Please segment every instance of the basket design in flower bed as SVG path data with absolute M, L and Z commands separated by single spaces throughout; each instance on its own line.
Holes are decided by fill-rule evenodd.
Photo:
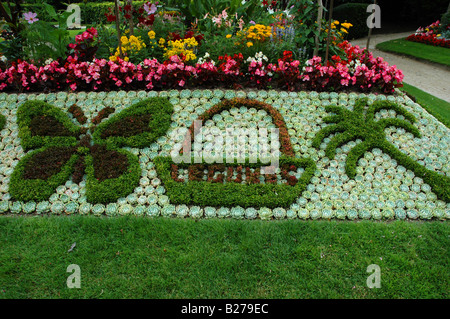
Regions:
M 71 177 L 74 182 L 79 183 L 86 171 L 86 193 L 87 201 L 91 203 L 107 203 L 112 202 L 133 192 L 134 188 L 139 185 L 141 170 L 137 156 L 119 147 L 126 146 L 144 147 L 152 144 L 159 136 L 164 135 L 170 124 L 170 117 L 173 109 L 171 104 L 164 98 L 153 98 L 142 101 L 131 106 L 102 123 L 95 129 L 92 144 L 91 138 L 86 129 L 76 125 L 70 119 L 63 111 L 48 103 L 36 100 L 28 101 L 22 104 L 17 111 L 17 119 L 22 146 L 24 150 L 36 149 L 23 157 L 18 163 L 11 176 L 10 187 L 10 193 L 13 199 L 24 201 L 45 201 L 55 192 L 57 187 L 64 184 Z M 77 113 L 82 113 L 79 107 Z M 85 118 L 83 113 L 80 118 Z
M 116 216 L 123 215 L 203 218 L 290 219 L 424 219 L 450 220 L 450 202 L 444 200 L 450 175 L 450 130 L 400 91 L 393 95 L 325 92 L 293 92 L 269 90 L 198 90 L 81 92 L 77 93 L 63 92 L 44 94 L 0 94 L 0 117 L 6 120 L 0 132 L 0 214 L 85 214 Z M 172 151 L 180 149 L 184 136 L 196 119 L 203 118 L 203 129 L 222 130 L 237 124 L 245 128 L 279 128 L 279 145 L 284 147 L 280 160 L 276 184 L 270 175 L 258 174 L 258 163 L 195 162 L 193 166 L 178 162 L 171 166 Z M 194 190 L 198 195 L 194 202 L 191 194 L 171 192 L 170 185 L 192 187 L 197 183 L 205 187 Z M 247 197 L 249 190 L 270 189 L 252 204 L 239 197 Z M 223 103 L 230 103 L 243 98 L 255 105 L 216 109 Z M 133 108 L 136 112 L 140 103 L 148 104 L 149 111 L 133 118 Z M 275 206 L 265 196 L 281 195 L 277 187 L 286 189 Z M 218 202 L 214 193 L 227 184 L 230 188 Z M 153 130 L 142 133 L 138 128 L 146 123 L 154 123 Z M 123 172 L 129 173 L 131 178 L 118 185 Z M 336 125 L 346 126 L 342 131 L 331 129 Z M 127 188 L 121 193 L 114 193 L 115 184 L 120 189 Z M 384 134 L 371 134 L 369 127 Z M 367 140 L 373 140 L 374 147 L 368 148 Z M 283 126 L 288 133 L 283 143 Z M 189 176 L 203 180 L 189 182 Z M 259 102 L 271 107 L 257 108 Z M 302 184 L 307 185 L 304 190 L 296 189 Z M 269 114 L 272 107 L 279 115 Z M 356 132 L 360 134 L 351 139 L 349 135 Z M 284 124 L 275 122 L 281 116 Z M 204 150 L 208 142 L 205 135 Z M 163 173 L 157 165 L 163 165 Z M 236 204 L 228 204 L 237 198 Z M 20 192 L 20 187 L 29 190 Z
M 236 98 L 232 99 L 226 99 L 215 105 L 197 118 L 202 123 L 223 111 L 243 107 L 266 111 L 274 120 L 279 132 L 279 137 L 281 142 L 279 164 L 283 181 L 277 182 L 276 170 L 265 174 L 261 174 L 261 168 L 265 164 L 259 159 L 255 159 L 255 163 L 251 163 L 248 158 L 243 157 L 241 161 L 233 157 L 231 163 L 223 154 L 219 163 L 207 163 L 204 158 L 202 163 L 193 163 L 193 156 L 188 156 L 188 160 L 183 163 L 177 164 L 169 157 L 159 157 L 155 158 L 156 169 L 166 188 L 170 201 L 175 204 L 197 205 L 204 206 L 220 206 L 267 207 L 271 208 L 282 207 L 289 207 L 306 188 L 316 169 L 314 162 L 308 158 L 295 158 L 286 125 L 281 114 L 269 104 L 252 99 Z M 194 143 L 194 137 L 200 133 L 193 122 L 186 137 Z M 178 169 L 187 169 L 190 173 L 187 179 L 178 178 Z M 305 170 L 299 179 L 294 175 L 288 173 L 298 171 L 299 167 Z
M 353 140 L 360 139 L 364 141 L 351 149 L 347 157 L 345 168 L 346 173 L 350 178 L 354 178 L 356 174 L 355 168 L 360 158 L 367 152 L 375 148 L 380 149 L 405 167 L 413 171 L 415 175 L 421 178 L 429 185 L 439 198 L 446 202 L 450 202 L 450 178 L 433 171 L 427 169 L 410 158 L 387 141 L 384 130 L 389 126 L 402 128 L 417 138 L 421 137 L 419 130 L 411 124 L 416 121 L 415 117 L 397 104 L 393 102 L 385 101 L 376 101 L 365 110 L 368 100 L 366 98 L 357 100 L 352 111 L 346 109 L 335 105 L 328 105 L 325 110 L 336 114 L 322 119 L 326 123 L 336 123 L 328 126 L 319 131 L 313 140 L 312 145 L 318 149 L 324 138 L 334 133 L 337 133 L 326 146 L 325 153 L 328 158 L 334 159 L 337 148 Z M 375 113 L 382 110 L 394 110 L 398 115 L 402 115 L 405 119 L 393 118 L 386 118 L 375 121 L 374 117 Z

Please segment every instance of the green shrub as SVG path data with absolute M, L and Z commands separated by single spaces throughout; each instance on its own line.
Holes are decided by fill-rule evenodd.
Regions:
M 338 6 L 334 8 L 333 13 L 333 19 L 337 20 L 342 23 L 347 22 L 351 23 L 354 26 L 349 29 L 348 39 L 362 38 L 361 37 L 367 36 L 369 30 L 366 23 L 367 17 L 370 15 L 366 11 L 368 4 L 364 3 L 346 3 Z
M 84 3 L 76 3 L 80 6 L 81 12 L 81 20 L 82 24 L 90 24 L 101 23 L 105 24 L 108 23 L 105 14 L 109 12 L 109 7 L 114 13 L 114 2 L 97 2 L 92 1 Z M 144 4 L 147 1 L 133 1 L 133 6 L 138 7 Z
M 443 32 L 445 31 L 448 25 L 450 25 L 450 11 L 442 15 L 442 16 L 440 20 L 441 24 L 440 31 Z

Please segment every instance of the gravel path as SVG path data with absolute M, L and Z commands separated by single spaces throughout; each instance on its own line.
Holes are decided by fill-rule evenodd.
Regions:
M 443 67 L 433 64 L 424 62 L 398 55 L 385 52 L 375 49 L 375 46 L 379 43 L 408 36 L 409 35 L 415 32 L 415 30 L 412 31 L 400 33 L 373 35 L 370 40 L 369 49 L 375 56 L 381 56 L 391 65 L 396 65 L 404 74 L 404 82 L 419 88 L 424 91 L 448 102 L 450 102 L 450 72 L 449 68 Z M 354 45 L 357 45 L 361 47 L 366 47 L 367 43 L 367 38 L 356 39 L 350 42 Z

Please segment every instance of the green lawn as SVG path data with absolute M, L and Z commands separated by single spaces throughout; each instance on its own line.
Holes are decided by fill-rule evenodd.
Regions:
M 392 40 L 380 43 L 376 45 L 376 48 L 382 51 L 400 54 L 405 55 L 412 57 L 437 63 L 448 66 L 450 66 L 450 49 L 448 48 L 438 47 L 430 45 L 409 41 L 407 41 L 403 38 L 400 39 Z
M 167 298 L 171 299 L 192 298 L 208 299 L 215 298 L 281 298 L 307 299 L 312 298 L 422 298 L 449 299 L 449 261 L 450 229 L 446 221 L 397 221 L 385 222 L 367 221 L 353 222 L 349 221 L 299 220 L 270 221 L 223 219 L 206 220 L 126 217 L 110 218 L 78 215 L 45 217 L 0 216 L 0 298 Z M 70 273 L 65 271 L 70 264 L 78 264 L 81 270 L 81 288 L 69 289 L 65 284 Z M 367 266 L 377 264 L 381 270 L 381 288 L 367 288 Z M 67 252 L 75 241 L 75 249 Z
M 408 95 L 413 97 L 415 101 L 440 121 L 450 128 L 450 103 L 446 101 L 442 100 L 419 89 L 415 87 L 405 83 L 403 83 L 404 86 L 400 89 L 408 94 Z

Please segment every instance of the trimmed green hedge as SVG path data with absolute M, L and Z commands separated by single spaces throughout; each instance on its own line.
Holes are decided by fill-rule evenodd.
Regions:
M 166 157 L 156 157 L 154 160 L 157 172 L 167 190 L 167 194 L 172 204 L 178 204 L 208 206 L 241 206 L 245 208 L 250 207 L 266 207 L 271 208 L 282 207 L 287 208 L 295 201 L 306 188 L 316 170 L 316 165 L 310 158 L 290 158 L 282 155 L 279 160 L 279 166 L 286 164 L 306 168 L 295 186 L 291 186 L 287 184 L 252 184 L 248 185 L 244 184 L 231 182 L 227 183 L 214 183 L 206 181 L 195 181 L 179 182 L 172 179 L 170 170 L 173 163 L 172 158 Z M 248 160 L 244 167 L 257 168 L 262 166 L 262 162 L 254 163 L 248 163 Z M 179 168 L 187 168 L 192 164 L 186 163 L 177 164 Z M 235 163 L 227 163 L 226 165 L 235 167 L 243 164 Z
M 44 147 L 27 154 L 21 159 L 15 168 L 11 177 L 9 187 L 9 192 L 13 198 L 22 201 L 28 201 L 32 200 L 37 201 L 42 201 L 47 200 L 55 191 L 57 187 L 64 184 L 70 177 L 73 172 L 75 163 L 80 155 L 76 154 L 72 155 L 68 162 L 62 166 L 61 171 L 45 180 L 39 179 L 27 179 L 23 178 L 26 165 L 35 155 L 47 149 L 48 148 Z
M 105 204 L 117 201 L 119 198 L 124 197 L 133 192 L 134 188 L 138 186 L 141 174 L 141 169 L 138 157 L 128 151 L 120 149 L 116 151 L 125 155 L 128 161 L 128 167 L 125 173 L 116 178 L 112 178 L 101 181 L 97 180 L 95 177 L 93 158 L 91 155 L 87 155 L 85 159 L 87 176 L 86 185 L 86 193 L 87 201 L 91 203 L 101 203 Z
M 21 146 L 26 150 L 28 150 L 44 146 L 75 146 L 77 139 L 81 132 L 81 128 L 73 123 L 65 112 L 54 106 L 43 101 L 35 100 L 29 100 L 22 104 L 17 111 L 17 122 L 19 129 L 19 136 L 21 139 Z M 72 136 L 33 136 L 30 129 L 30 125 L 33 118 L 42 115 L 51 116 L 59 122 L 74 135 Z
M 347 3 L 338 6 L 334 8 L 333 13 L 333 19 L 337 20 L 342 23 L 347 21 L 353 25 L 349 30 L 347 37 L 350 39 L 362 38 L 368 35 L 369 29 L 366 23 L 367 17 L 371 14 L 366 12 L 368 4 L 366 3 Z
M 101 123 L 97 126 L 93 134 L 93 139 L 95 143 L 102 145 L 107 145 L 109 148 L 125 146 L 139 148 L 146 147 L 153 143 L 158 138 L 166 133 L 170 126 L 173 107 L 167 98 L 153 97 L 139 102 L 125 109 L 108 120 Z M 151 114 L 152 116 L 148 128 L 149 130 L 134 136 L 127 137 L 119 136 L 110 136 L 105 139 L 101 137 L 103 131 L 104 131 L 113 124 L 120 123 L 121 120 L 127 117 L 137 115 L 143 115 L 146 114 Z

